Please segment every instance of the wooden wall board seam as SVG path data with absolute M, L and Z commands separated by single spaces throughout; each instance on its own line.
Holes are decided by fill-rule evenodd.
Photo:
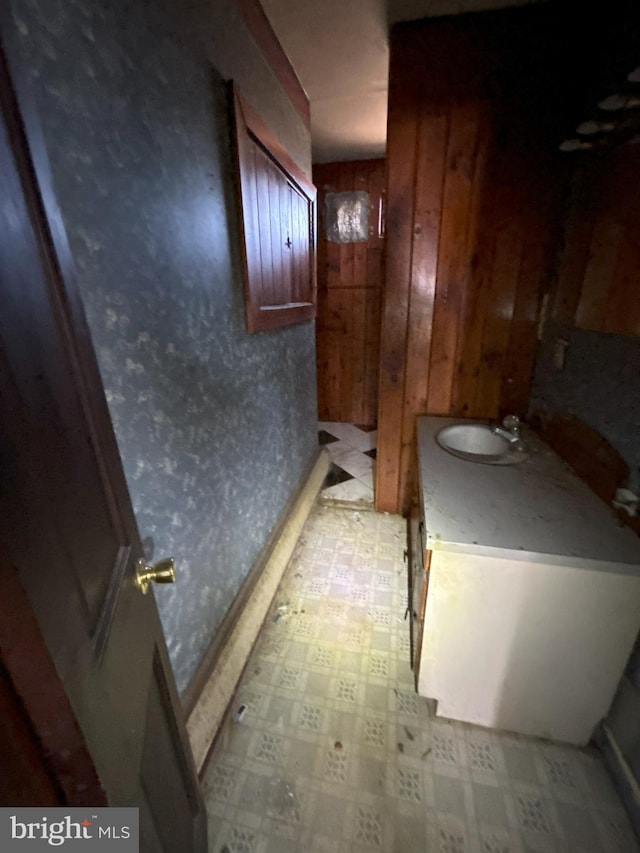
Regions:
M 411 494 L 412 465 L 411 460 L 415 438 L 415 419 L 417 414 L 426 414 L 428 404 L 429 378 L 429 366 L 433 336 L 434 297 L 438 271 L 440 230 L 445 174 L 442 164 L 446 155 L 446 145 L 449 129 L 449 115 L 427 113 L 421 116 L 418 132 L 417 158 L 415 186 L 416 202 L 413 215 L 410 293 L 408 317 L 405 382 L 403 398 L 403 416 L 400 465 L 400 495 Z M 424 247 L 419 253 L 417 249 L 422 242 Z
M 381 297 L 380 271 L 383 261 L 379 241 L 353 244 L 339 244 L 331 242 L 325 236 L 325 197 L 327 193 L 369 189 L 375 175 L 379 185 L 385 168 L 384 160 L 317 165 L 314 170 L 314 178 L 318 187 L 321 229 L 319 237 L 317 351 L 318 381 L 318 409 L 321 419 L 375 425 L 377 414 L 377 391 L 379 348 L 379 304 Z M 369 282 L 371 276 L 376 284 Z
M 375 503 L 378 510 L 397 511 L 399 495 L 398 473 L 401 457 L 398 438 L 401 434 L 408 316 L 409 285 L 412 251 L 410 229 L 413 219 L 417 138 L 417 121 L 413 118 L 403 122 L 395 129 L 390 128 L 387 152 L 388 159 L 387 174 L 388 200 L 385 285 L 383 290 L 377 457 Z

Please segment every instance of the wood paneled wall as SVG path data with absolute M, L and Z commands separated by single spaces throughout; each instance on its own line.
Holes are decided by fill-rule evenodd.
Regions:
M 628 143 L 617 149 L 582 156 L 574 179 L 570 213 L 567 219 L 558 273 L 558 288 L 554 319 L 561 323 L 589 330 L 639 336 L 640 332 L 640 145 Z
M 410 492 L 416 415 L 424 414 L 494 419 L 507 412 L 525 415 L 536 348 L 537 321 L 542 292 L 547 286 L 558 218 L 561 158 L 550 141 L 553 136 L 553 71 L 549 68 L 548 33 L 543 17 L 529 9 L 464 17 L 469 21 L 447 19 L 397 27 L 392 34 L 387 162 L 388 174 L 387 251 L 382 324 L 376 496 L 378 510 L 406 511 Z
M 377 419 L 378 375 L 380 335 L 380 298 L 382 279 L 384 238 L 379 232 L 379 212 L 384 196 L 385 174 L 384 159 L 319 165 L 314 167 L 313 178 L 318 191 L 318 216 L 319 222 L 318 245 L 317 344 L 318 411 L 320 420 L 348 422 L 373 426 Z M 369 242 L 340 244 L 328 241 L 325 236 L 325 195 L 330 192 L 345 192 L 361 190 L 369 193 L 371 205 Z

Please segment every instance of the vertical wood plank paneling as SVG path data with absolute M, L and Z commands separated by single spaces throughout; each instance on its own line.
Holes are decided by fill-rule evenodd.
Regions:
M 391 511 L 406 511 L 411 491 L 412 442 L 417 414 L 498 417 L 502 407 L 528 399 L 536 340 L 536 323 L 541 291 L 548 287 L 551 238 L 559 199 L 556 171 L 545 167 L 545 151 L 559 158 L 550 135 L 549 96 L 555 77 L 546 63 L 548 50 L 547 10 L 524 10 L 397 26 L 391 40 L 388 152 L 388 209 L 387 256 L 383 299 L 376 508 Z M 519 38 L 532 52 L 520 51 Z M 434 123 L 434 116 L 443 116 L 444 125 Z
M 366 262 L 365 281 L 368 289 L 363 307 L 364 339 L 364 376 L 361 423 L 368 424 L 377 424 L 378 394 L 380 347 L 380 304 L 382 288 L 384 260 L 384 238 L 379 235 L 379 217 L 384 207 L 384 200 L 386 177 L 386 164 L 384 160 L 370 161 L 366 174 L 362 174 L 363 188 L 367 190 L 372 201 L 372 208 L 370 212 L 369 239 L 366 249 Z
M 327 241 L 322 234 L 320 240 L 326 247 L 326 268 L 319 268 L 319 275 L 326 276 L 326 285 L 328 288 L 339 287 L 341 284 L 341 246 L 336 243 Z
M 551 282 L 546 279 L 540 280 L 541 271 L 550 270 L 554 260 L 555 242 L 560 230 L 560 205 L 553 205 L 548 193 L 541 191 L 536 181 L 529 185 L 530 204 L 523 212 L 525 216 L 523 254 L 512 321 L 510 325 L 510 336 L 503 373 L 500 412 L 501 417 L 512 412 L 523 418 L 526 414 L 529 403 L 529 390 L 533 374 L 537 347 L 538 323 L 543 294 L 548 291 Z M 542 158 L 539 167 L 542 174 L 555 174 L 558 186 L 562 186 L 565 167 Z
M 352 368 L 352 394 L 351 403 L 354 421 L 359 424 L 366 424 L 367 414 L 365 410 L 366 394 L 366 379 L 365 374 L 366 366 L 366 312 L 367 290 L 363 287 L 357 287 L 350 290 L 352 317 L 351 342 Z
M 414 216 L 418 114 L 401 111 L 399 115 L 390 114 L 387 148 L 387 171 L 388 175 L 386 265 L 385 289 L 382 302 L 382 318 L 380 371 L 375 500 L 377 510 L 396 512 L 400 503 L 399 482 L 403 413 L 406 346 L 411 270 L 413 217 Z
M 604 329 L 610 288 L 617 265 L 621 242 L 625 231 L 620 223 L 607 218 L 596 223 L 593 229 L 589 254 L 576 313 L 576 325 L 580 328 L 596 330 Z
M 481 361 L 485 320 L 489 309 L 494 245 L 493 232 L 487 228 L 478 230 L 477 225 L 493 214 L 493 195 L 491 185 L 487 186 L 487 177 L 480 178 L 481 163 L 477 170 L 479 176 L 475 183 L 473 203 L 476 225 L 467 238 L 470 269 L 470 285 L 466 290 L 463 310 L 461 318 L 460 346 L 456 358 L 456 377 L 452 395 L 451 413 L 463 417 L 468 417 L 476 412 L 477 387 Z M 483 160 L 489 157 L 489 148 L 491 144 L 491 111 L 482 117 L 482 129 L 480 135 Z
M 415 432 L 415 413 L 427 411 L 429 384 L 429 362 L 431 346 L 435 291 L 438 271 L 438 250 L 443 199 L 444 169 L 449 133 L 449 123 L 447 114 L 427 113 L 421 117 L 418 134 L 413 235 L 414 243 L 411 262 L 411 289 L 407 338 L 406 372 L 402 429 L 400 469 L 401 473 L 400 492 L 407 495 L 411 486 L 404 481 L 411 478 L 412 467 L 411 462 Z
M 274 265 L 271 247 L 271 216 L 269 194 L 269 174 L 266 161 L 266 156 L 257 146 L 251 146 L 254 153 L 256 168 L 256 194 L 257 194 L 260 237 L 258 242 L 261 259 L 262 285 L 263 299 L 264 304 L 273 304 L 275 299 L 274 276 Z
M 382 275 L 382 241 L 373 237 L 366 242 L 338 244 L 327 241 L 324 235 L 324 198 L 326 193 L 360 190 L 370 191 L 372 205 L 376 209 L 384 181 L 385 165 L 383 160 L 372 160 L 315 166 L 314 176 L 319 192 L 319 203 L 322 213 L 319 240 L 317 344 L 318 388 L 318 406 L 320 419 L 361 423 L 372 425 L 376 423 L 379 347 L 379 305 Z
M 630 233 L 626 233 L 620 245 L 618 261 L 610 291 L 610 296 L 605 316 L 604 331 L 621 334 L 640 336 L 640 273 L 640 234 L 633 237 Z
M 330 289 L 327 293 L 327 326 L 328 330 L 327 347 L 326 370 L 323 374 L 323 383 L 325 408 L 320 410 L 320 417 L 324 420 L 333 420 L 335 412 L 340 410 L 342 376 L 341 375 L 341 344 L 342 314 L 341 293 L 340 289 Z
M 269 158 L 265 157 L 268 167 L 268 188 L 269 222 L 271 234 L 270 241 L 271 245 L 274 294 L 273 305 L 281 301 L 280 295 L 283 291 L 282 283 L 286 282 L 285 257 L 283 253 L 287 251 L 283 245 L 281 238 L 282 219 L 281 214 L 281 203 L 282 183 L 276 167 Z
M 294 272 L 293 281 L 297 283 L 305 281 L 305 273 L 309 265 L 309 238 L 308 234 L 309 224 L 309 203 L 295 189 L 291 188 L 293 244 Z M 298 287 L 292 293 L 292 301 L 301 301 L 305 296 Z
M 284 181 L 275 169 L 273 178 L 278 180 L 279 196 L 279 207 L 280 229 L 279 233 L 281 252 L 281 282 L 280 297 L 281 301 L 293 302 L 293 271 L 294 267 L 293 256 L 294 236 L 292 224 L 292 192 L 288 183 Z
M 640 334 L 640 301 L 637 297 L 637 291 L 640 233 L 640 194 L 639 190 L 640 152 L 636 144 L 627 144 L 608 152 L 606 157 L 583 158 L 575 174 L 571 191 L 571 204 L 564 231 L 563 251 L 560 256 L 558 280 L 555 294 L 553 318 L 558 324 L 618 334 L 635 335 Z
M 231 86 L 236 150 L 235 160 L 242 241 L 241 248 L 247 330 L 252 333 L 269 330 L 316 318 L 316 258 L 315 213 L 317 193 L 315 188 L 275 137 L 235 88 Z M 306 239 L 295 247 L 292 238 L 292 205 L 294 196 L 298 197 L 306 213 Z M 293 288 L 300 296 L 298 300 L 293 298 Z
M 246 172 L 252 179 L 246 181 L 246 190 L 247 194 L 246 209 L 257 212 L 258 220 L 242 222 L 243 233 L 246 249 L 246 261 L 247 269 L 244 275 L 252 275 L 260 295 L 260 300 L 264 299 L 265 286 L 261 252 L 260 231 L 261 227 L 260 218 L 261 205 L 258 201 L 260 189 L 258 171 L 256 165 L 256 147 L 247 140 L 245 144 L 240 144 L 238 148 L 239 156 L 244 159 Z
M 493 118 L 491 104 L 483 100 L 477 116 L 477 132 L 475 142 L 473 181 L 469 201 L 468 225 L 465 242 L 458 248 L 466 261 L 465 267 L 466 277 L 461 309 L 458 314 L 457 350 L 455 356 L 455 371 L 453 375 L 449 413 L 462 416 L 475 409 L 474 402 L 481 358 L 484 323 L 487 313 L 489 301 L 493 247 L 483 236 L 488 232 L 480 226 L 485 220 L 486 199 L 492 194 L 487 184 L 486 166 L 492 143 L 492 126 Z M 487 249 L 486 253 L 481 250 L 484 244 Z
M 364 242 L 353 243 L 353 273 L 352 280 L 354 287 L 365 287 L 368 285 L 367 276 L 367 266 L 368 244 Z
M 307 199 L 300 198 L 298 205 L 298 221 L 299 239 L 301 246 L 304 241 L 305 252 L 300 254 L 306 269 L 308 269 L 311 261 L 311 246 L 315 243 L 317 245 L 316 229 L 317 225 L 314 214 L 314 211 Z M 304 298 L 304 294 L 297 294 L 297 298 Z M 308 236 L 311 228 L 311 242 Z
M 495 209 L 493 222 L 494 244 L 488 304 L 484 324 L 481 355 L 476 390 L 474 417 L 497 417 L 499 413 L 503 371 L 509 339 L 510 325 L 512 321 L 523 250 L 524 224 L 516 209 L 521 200 L 519 186 L 511 179 L 506 180 L 498 189 L 495 199 Z
M 367 278 L 367 257 L 369 241 L 366 241 L 353 243 L 353 285 L 357 287 L 366 287 L 368 283 Z M 351 174 L 351 179 L 354 190 L 359 191 L 369 192 L 369 174 L 360 169 L 357 164 L 353 164 L 353 168 Z M 375 198 L 370 195 L 370 203 L 375 207 Z M 371 217 L 371 210 L 369 214 Z
M 354 269 L 355 247 L 355 243 L 347 243 L 340 246 L 340 284 L 354 285 Z M 344 191 L 348 188 L 355 189 L 354 165 L 350 162 L 344 162 L 340 164 L 339 173 L 339 181 L 340 191 Z
M 567 190 L 567 196 L 572 195 L 572 204 L 567 206 L 562 229 L 563 233 L 562 247 L 556 262 L 556 282 L 551 295 L 552 301 L 550 308 L 552 318 L 559 324 L 573 324 L 580 295 L 581 286 L 588 260 L 593 224 L 584 212 L 585 200 L 574 182 L 573 190 Z
M 353 368 L 354 324 L 353 301 L 353 294 L 351 289 L 338 288 L 335 292 L 336 302 L 339 308 L 340 323 L 338 345 L 340 355 L 339 366 L 339 405 L 340 411 L 352 411 L 353 397 Z
M 368 176 L 367 186 L 371 199 L 375 201 L 371 215 L 370 225 L 369 250 L 381 250 L 383 245 L 386 184 L 386 169 L 384 160 L 372 161 Z M 373 283 L 370 277 L 371 263 L 368 254 L 368 266 L 369 284 Z M 382 224 L 382 233 L 379 231 Z M 379 265 L 376 271 L 380 272 Z
M 377 420 L 378 391 L 380 352 L 380 335 L 381 313 L 380 284 L 372 287 L 365 300 L 365 322 L 366 336 L 364 349 L 365 369 L 365 390 L 363 418 L 362 422 L 366 424 L 374 424 Z M 382 249 L 372 250 L 382 254 Z
M 320 221 L 321 226 L 318 237 L 319 249 L 325 254 L 326 260 L 324 264 L 319 264 L 318 270 L 319 284 L 322 282 L 325 287 L 334 287 L 340 285 L 340 245 L 326 240 L 325 235 L 326 224 L 325 219 L 326 210 L 325 199 L 327 192 L 337 192 L 340 185 L 340 164 L 327 164 L 317 168 L 314 172 L 314 181 L 318 180 L 318 207 L 321 212 Z
M 498 415 L 515 414 L 523 420 L 528 408 L 530 382 L 533 371 L 537 342 L 537 321 L 541 298 L 539 272 L 548 261 L 548 244 L 544 239 L 540 239 L 538 223 L 533 223 L 531 238 L 525 240 L 520 268 L 520 272 L 512 318 L 509 327 L 509 338 L 504 360 L 499 398 L 499 410 Z
M 338 366 L 338 353 L 335 341 L 334 321 L 332 309 L 329 303 L 329 283 L 334 282 L 340 269 L 336 267 L 337 254 L 335 245 L 325 239 L 325 197 L 328 187 L 334 187 L 336 169 L 332 166 L 326 166 L 319 172 L 314 173 L 314 178 L 318 191 L 318 237 L 317 260 L 317 305 L 316 328 L 316 368 L 318 380 L 318 415 L 321 420 L 330 420 L 332 412 L 336 409 Z
M 366 275 L 367 287 L 379 290 L 382 286 L 384 269 L 384 251 L 382 247 L 374 246 L 367 249 L 367 260 Z
M 429 367 L 428 409 L 431 414 L 446 415 L 451 412 L 456 374 L 456 355 L 459 344 L 460 323 L 469 276 L 469 259 L 465 250 L 469 232 L 474 226 L 472 219 L 472 201 L 477 160 L 479 153 L 477 142 L 480 122 L 480 104 L 467 102 L 451 110 L 447 157 L 445 168 L 443 204 L 438 252 L 438 271 L 433 320 L 433 337 Z

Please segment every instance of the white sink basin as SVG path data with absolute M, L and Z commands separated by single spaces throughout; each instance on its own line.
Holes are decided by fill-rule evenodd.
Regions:
M 436 436 L 437 443 L 446 451 L 453 455 L 468 461 L 497 465 L 505 465 L 514 464 L 524 460 L 528 456 L 526 448 L 521 439 L 510 439 L 496 431 L 488 425 L 480 423 L 458 423 L 443 428 Z

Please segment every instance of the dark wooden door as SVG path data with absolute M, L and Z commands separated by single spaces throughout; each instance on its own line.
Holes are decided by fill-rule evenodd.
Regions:
M 140 807 L 141 851 L 201 853 L 206 850 L 205 814 L 153 594 L 143 596 L 134 583 L 135 561 L 143 555 L 101 383 L 77 291 L 61 221 L 46 179 L 47 167 L 36 132 L 37 122 L 19 113 L 4 59 L 0 58 L 0 337 L 0 546 L 16 572 L 79 726 L 109 804 Z M 23 665 L 36 665 L 28 656 Z
M 314 167 L 314 179 L 319 195 L 318 278 L 318 306 L 316 328 L 318 411 L 320 420 L 346 422 L 364 425 L 376 425 L 377 419 L 380 337 L 381 288 L 383 273 L 383 212 L 385 173 L 385 160 L 370 160 L 318 165 Z M 369 241 L 341 244 L 329 241 L 326 236 L 325 200 L 327 193 L 363 191 L 370 195 Z

